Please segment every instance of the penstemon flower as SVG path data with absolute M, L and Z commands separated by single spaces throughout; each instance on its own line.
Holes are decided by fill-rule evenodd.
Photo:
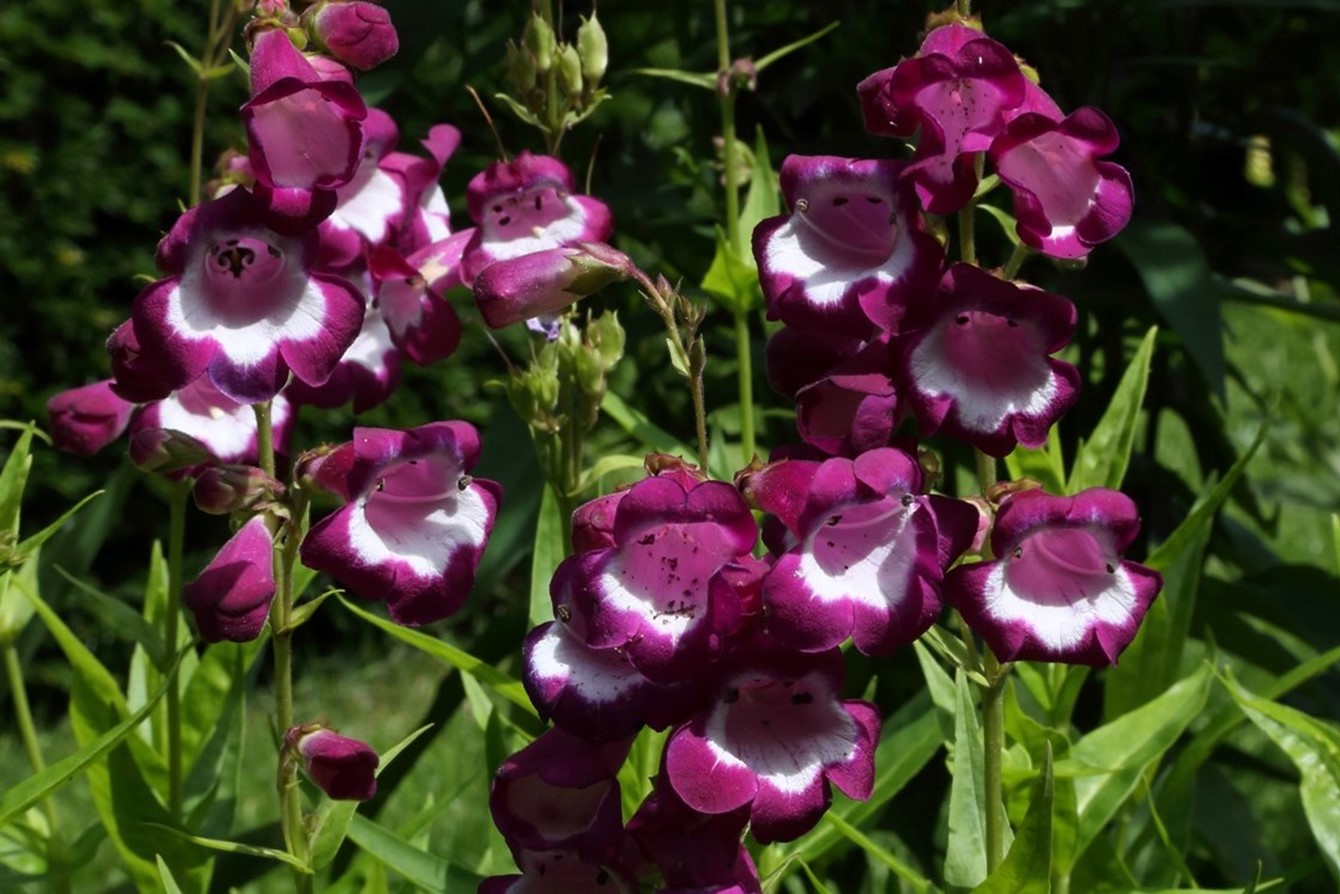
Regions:
M 655 786 L 628 822 L 627 832 L 636 844 L 645 860 L 656 868 L 670 890 L 731 890 L 731 886 L 740 886 L 739 891 L 761 892 L 756 866 L 741 839 L 749 820 L 749 808 L 745 806 L 721 814 L 705 814 L 691 808 L 679 797 L 662 774 L 655 780 Z
M 47 403 L 49 421 L 48 428 L 57 449 L 83 456 L 91 456 L 118 438 L 126 429 L 136 406 L 117 395 L 112 389 L 108 379 L 56 394 Z
M 301 758 L 305 772 L 328 797 L 335 800 L 368 800 L 376 794 L 376 773 L 380 760 L 375 750 L 364 742 L 340 735 L 334 731 L 317 725 L 292 727 L 285 735 L 285 744 Z
M 257 424 L 252 407 L 233 399 L 215 387 L 207 377 L 201 377 L 165 398 L 145 405 L 137 411 L 130 423 L 129 431 L 132 438 L 142 431 L 154 429 L 167 429 L 185 434 L 201 444 L 218 463 L 254 463 L 259 461 Z M 273 444 L 279 453 L 288 454 L 292 431 L 290 403 L 282 394 L 272 400 L 271 414 Z
M 240 528 L 196 578 L 184 586 L 182 593 L 183 604 L 193 615 L 202 640 L 209 643 L 222 641 L 245 642 L 256 639 L 264 628 L 276 590 L 273 568 L 273 537 L 263 516 L 255 516 Z
M 375 68 L 395 55 L 399 47 L 398 34 L 386 9 L 378 4 L 361 0 L 325 0 L 309 10 L 314 31 L 327 50 L 342 62 L 363 71 Z
M 356 427 L 353 439 L 314 463 L 310 475 L 315 484 L 345 499 L 346 505 L 314 524 L 301 545 L 302 562 L 312 568 L 322 570 L 364 598 L 386 599 L 392 619 L 412 627 L 443 619 L 458 610 L 468 596 L 502 496 L 497 483 L 467 475 L 479 457 L 479 435 L 465 422 L 434 422 L 405 432 Z
M 1040 660 L 1104 666 L 1113 664 L 1138 631 L 1141 620 L 1161 588 L 1163 579 L 1157 572 L 1121 557 L 1139 532 L 1138 508 L 1124 493 L 1094 487 L 1073 496 L 1055 496 L 1039 490 L 1021 491 L 1008 496 L 997 514 L 989 543 L 996 560 L 958 567 L 946 578 L 945 597 L 1002 660 Z

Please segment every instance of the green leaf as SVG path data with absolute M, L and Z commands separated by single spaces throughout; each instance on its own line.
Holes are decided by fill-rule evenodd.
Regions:
M 1017 246 L 1021 243 L 1017 231 L 1017 221 L 1011 214 L 995 206 L 985 203 L 977 203 L 975 207 L 991 216 L 1000 226 L 1002 232 L 1007 238 L 1012 246 Z
M 1051 887 L 1051 865 L 1054 788 L 1052 752 L 1049 744 L 1045 749 L 1043 766 L 1033 792 L 1028 811 L 1004 860 L 990 875 L 984 883 L 975 889 L 974 894 L 1049 894 Z
M 1299 791 L 1304 811 L 1315 839 L 1332 874 L 1340 881 L 1340 728 L 1293 708 L 1257 697 L 1230 676 L 1222 680 L 1229 692 L 1251 722 L 1271 739 L 1294 763 L 1300 775 Z
M 171 826 L 154 823 L 144 823 L 146 827 L 167 833 L 182 840 L 210 850 L 275 860 L 285 864 L 305 874 L 312 874 L 312 868 L 288 852 L 270 848 L 245 844 L 236 842 L 193 835 Z
M 519 102 L 507 94 L 497 93 L 492 98 L 503 103 L 520 121 L 543 130 L 548 129 L 532 112 Z
M 1180 338 L 1211 389 L 1221 400 L 1225 399 L 1225 364 L 1222 314 L 1220 301 L 1221 289 L 1213 279 L 1209 262 L 1195 237 L 1181 226 L 1170 221 L 1153 221 L 1136 219 L 1114 241 L 1135 266 L 1156 308 Z
M 583 477 L 579 492 L 585 493 L 594 488 L 598 490 L 600 484 L 604 478 L 613 473 L 635 468 L 640 470 L 644 468 L 645 457 L 628 454 L 608 454 L 601 457 Z
M 0 532 L 7 531 L 17 535 L 19 529 L 21 504 L 32 462 L 31 445 L 36 429 L 30 422 L 25 428 L 10 452 L 3 467 L 0 471 Z
M 1044 448 L 1031 448 L 1019 445 L 1005 457 L 1006 467 L 1012 479 L 1031 478 L 1040 482 L 1048 492 L 1056 494 L 1066 493 L 1064 461 L 1058 426 L 1053 425 L 1049 430 L 1047 443 Z
M 290 631 L 299 627 L 310 619 L 327 599 L 344 591 L 339 588 L 329 588 L 313 598 L 295 605 L 287 626 Z
M 762 306 L 763 298 L 756 271 L 751 259 L 747 262 L 743 255 L 729 239 L 725 230 L 719 225 L 716 229 L 716 250 L 711 264 L 700 285 L 702 289 L 714 297 L 720 305 L 734 313 L 746 313 Z
M 179 43 L 169 40 L 163 42 L 169 47 L 174 50 L 177 54 L 191 69 L 198 78 L 202 74 L 203 68 L 202 64 L 183 47 Z
M 841 25 L 840 21 L 834 21 L 815 32 L 809 35 L 766 54 L 755 62 L 755 70 L 759 73 L 763 72 L 766 68 L 787 55 L 821 38 Z
M 24 629 L 34 613 L 33 603 L 18 592 L 21 586 L 34 593 L 39 592 L 38 570 L 40 549 L 38 554 L 34 554 L 15 571 L 7 571 L 0 575 L 0 642 L 11 642 Z
M 818 894 L 829 894 L 827 887 L 821 882 L 807 862 L 802 858 L 798 858 L 798 862 L 807 878 Z
M 965 674 L 960 670 L 955 676 L 957 694 L 955 711 L 954 742 L 948 823 L 948 844 L 946 850 L 944 877 L 949 884 L 961 887 L 974 887 L 987 878 L 985 813 L 986 809 L 981 726 L 970 685 Z
M 162 667 L 170 654 L 166 648 L 159 630 L 147 622 L 141 613 L 122 600 L 108 595 L 80 580 L 61 567 L 57 566 L 53 569 L 92 602 L 86 602 L 105 629 L 137 643 L 146 650 L 155 666 Z
M 601 409 L 628 434 L 652 451 L 679 456 L 691 462 L 696 458 L 694 450 L 651 422 L 639 409 L 631 406 L 612 391 L 608 391 L 602 400 Z
M 164 861 L 161 855 L 156 855 L 156 862 L 163 887 L 164 894 L 182 894 L 181 889 L 177 883 L 170 869 Z
M 1079 819 L 1074 856 L 1076 861 L 1136 789 L 1145 773 L 1157 763 L 1204 707 L 1211 677 L 1209 665 L 1202 665 L 1193 675 L 1179 681 L 1159 697 L 1084 736 L 1072 748 L 1070 758 L 1056 763 L 1056 775 L 1074 778 Z M 1072 866 L 1065 865 L 1060 868 L 1067 873 Z
M 365 851 L 423 890 L 445 894 L 475 890 L 481 881 L 481 877 L 426 852 L 405 841 L 386 828 L 356 813 L 349 827 L 349 837 Z
M 703 88 L 715 92 L 716 86 L 716 73 L 707 73 L 689 72 L 672 69 L 650 68 L 630 69 L 627 73 L 670 80 Z
M 42 530 L 20 542 L 15 549 L 19 556 L 26 558 L 32 554 L 43 544 L 58 532 L 67 521 L 91 501 L 105 492 L 100 490 L 85 497 L 64 513 L 56 520 Z
M 553 574 L 566 555 L 566 527 L 571 521 L 563 517 L 559 499 L 551 484 L 546 482 L 544 486 L 541 504 L 536 526 L 531 566 L 528 626 L 532 627 L 553 620 L 553 610 L 549 587 Z
M 1105 412 L 1087 441 L 1081 443 L 1074 461 L 1066 493 L 1076 493 L 1091 487 L 1120 488 L 1128 467 L 1147 387 L 1157 328 L 1151 327 L 1134 354 Z
M 360 608 L 341 595 L 339 600 L 350 612 L 398 639 L 460 671 L 470 674 L 491 690 L 519 707 L 532 716 L 538 716 L 520 681 L 447 642 L 410 628 L 403 627 Z
M 778 183 L 770 161 L 768 145 L 762 127 L 757 127 L 754 154 L 754 165 L 746 197 L 740 211 L 736 245 L 743 256 L 742 260 L 754 271 L 758 268 L 751 249 L 753 231 L 762 220 L 779 215 L 781 211 Z
M 128 737 L 149 714 L 168 690 L 165 684 L 137 711 L 76 752 L 47 767 L 44 771 L 28 777 L 8 789 L 0 799 L 0 826 L 37 804 L 76 777 L 92 763 L 105 755 Z M 179 654 L 174 666 L 182 660 Z
M 312 868 L 319 871 L 331 863 L 347 835 L 348 829 L 360 802 L 348 800 L 334 800 L 324 796 L 314 815 L 314 832 L 312 836 L 310 859 Z M 433 724 L 428 724 L 411 733 L 394 746 L 381 754 L 375 775 L 379 776 L 405 748 L 431 728 Z
M 954 734 L 958 695 L 953 678 L 937 663 L 928 648 L 920 638 L 913 645 L 916 656 L 926 682 L 926 687 L 936 708 L 936 713 L 942 732 L 947 739 Z
M 924 892 L 930 889 L 930 882 L 889 851 L 882 847 L 831 811 L 824 815 L 824 820 L 833 825 L 854 844 L 886 866 L 896 875 L 908 883 L 916 892 Z

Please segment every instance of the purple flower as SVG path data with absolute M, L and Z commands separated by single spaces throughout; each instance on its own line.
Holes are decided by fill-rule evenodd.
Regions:
M 574 851 L 525 851 L 515 857 L 522 874 L 490 877 L 481 882 L 477 889 L 477 894 L 636 894 L 638 887 L 618 863 L 599 864 L 583 861 Z
M 134 404 L 119 397 L 112 389 L 110 379 L 58 393 L 48 401 L 49 429 L 54 446 L 59 450 L 84 456 L 91 456 L 116 439 L 125 431 L 134 410 Z
M 354 414 L 361 414 L 385 402 L 400 382 L 400 352 L 393 342 L 380 309 L 374 305 L 369 305 L 357 338 L 344 353 L 328 379 L 320 385 L 311 386 L 299 381 L 292 381 L 283 392 L 295 403 L 329 409 L 351 402 Z
M 314 524 L 300 547 L 303 563 L 324 572 L 365 598 L 386 599 L 393 620 L 414 627 L 439 620 L 457 611 L 468 596 L 501 499 L 501 488 L 494 482 L 468 476 L 478 458 L 480 444 L 476 430 L 465 422 L 435 422 L 405 432 L 356 427 L 353 441 L 340 446 L 313 469 L 314 483 L 346 499 L 346 505 Z
M 966 440 L 992 456 L 1005 456 L 1019 443 L 1035 448 L 1045 443 L 1049 427 L 1078 399 L 1079 375 L 1074 366 L 1049 356 L 1069 343 L 1077 319 L 1074 306 L 1065 298 L 1031 287 L 1022 288 L 967 264 L 956 264 L 944 275 L 928 325 L 903 341 L 900 359 L 901 381 L 925 435 L 939 431 Z
M 491 263 L 582 242 L 606 242 L 612 231 L 612 219 L 607 205 L 591 197 L 572 194 L 574 186 L 570 170 L 558 159 L 547 156 L 536 156 L 524 151 L 515 160 L 492 164 L 473 178 L 467 188 L 467 209 L 477 228 L 465 252 L 463 263 L 463 280 L 468 285 Z
M 718 890 L 718 886 L 744 885 L 744 892 L 760 892 L 757 871 L 741 839 L 749 818 L 749 808 L 745 806 L 720 814 L 703 814 L 685 804 L 662 774 L 656 778 L 655 786 L 628 823 L 627 832 L 637 845 L 644 859 L 656 867 L 668 888 L 686 890 Z
M 888 337 L 882 336 L 863 343 L 854 354 L 836 364 L 819 379 L 796 392 L 797 414 L 796 418 L 797 430 L 806 443 L 826 453 L 849 456 L 889 444 L 895 430 L 907 413 L 905 402 L 901 401 L 890 375 L 892 363 Z
M 345 267 L 359 260 L 366 246 L 378 246 L 389 242 L 399 230 L 407 210 L 408 196 L 405 180 L 399 173 L 383 168 L 382 161 L 392 153 L 398 138 L 397 126 L 388 114 L 378 109 L 369 107 L 364 125 L 365 137 L 363 151 L 356 169 L 350 180 L 335 190 L 337 202 L 332 214 L 320 223 L 323 263 L 332 268 Z
M 126 320 L 107 338 L 106 347 L 109 354 L 113 378 L 110 386 L 113 392 L 131 403 L 143 403 L 163 399 L 171 393 L 173 386 L 169 384 L 168 367 L 150 357 L 146 357 L 135 333 L 132 320 Z
M 445 296 L 448 291 L 461 283 L 460 265 L 462 253 L 472 231 L 464 231 L 423 247 L 406 258 L 387 247 L 378 248 L 369 255 L 369 266 L 376 289 L 376 303 L 389 331 L 391 340 L 410 360 L 422 366 L 450 357 L 459 343 L 462 332 L 461 321 Z
M 344 63 L 363 71 L 374 68 L 395 55 L 399 47 L 398 36 L 389 14 L 382 6 L 362 0 L 338 0 L 317 5 L 312 21 L 314 30 L 320 40 L 331 54 Z
M 911 192 L 898 187 L 902 161 L 792 155 L 786 158 L 780 172 L 781 188 L 792 213 L 763 221 L 754 232 L 753 243 L 770 317 L 793 324 L 859 334 L 872 323 L 895 332 L 910 303 L 933 286 L 944 260 L 940 243 L 922 230 Z
M 241 107 L 242 119 L 247 131 L 252 168 L 271 205 L 271 211 L 298 227 L 310 225 L 330 213 L 335 197 L 328 192 L 352 180 L 363 152 L 365 105 L 354 85 L 342 78 L 325 76 L 294 48 L 284 29 L 265 30 L 255 38 L 251 59 L 251 99 Z
M 628 278 L 634 266 L 628 256 L 603 243 L 582 242 L 566 247 L 538 251 L 515 258 L 495 262 L 484 269 L 474 280 L 474 296 L 482 317 L 491 328 L 499 328 L 533 318 L 555 314 L 605 286 Z
M 906 137 L 921 129 L 917 150 L 904 175 L 911 180 L 924 207 L 933 214 L 947 214 L 957 211 L 971 196 L 977 184 L 972 153 L 984 152 L 1005 126 L 1009 112 L 1025 101 L 1027 80 L 1010 50 L 981 32 L 959 23 L 938 27 L 927 36 L 917 56 L 865 78 L 858 87 L 867 130 L 875 134 Z
M 720 637 L 731 630 L 743 612 L 739 596 L 723 571 L 750 554 L 758 534 L 753 515 L 733 486 L 712 480 L 688 489 L 678 480 L 662 475 L 633 484 L 614 511 L 614 546 L 571 556 L 558 567 L 551 585 L 556 615 L 583 644 L 594 649 L 622 648 L 633 667 L 652 680 L 670 684 L 694 675 L 720 647 Z
M 749 478 L 749 490 L 764 511 L 794 512 L 797 488 L 803 486 L 803 507 L 790 527 L 796 544 L 777 560 L 764 581 L 763 596 L 769 632 L 787 644 L 810 652 L 834 648 L 851 636 L 862 654 L 886 655 L 920 637 L 938 617 L 942 608 L 940 589 L 945 570 L 971 542 L 978 516 L 970 505 L 943 497 L 922 495 L 922 473 L 915 459 L 902 451 L 884 447 L 861 454 L 854 460 L 835 458 L 819 464 L 782 462 L 783 473 L 774 480 L 767 467 Z M 796 466 L 813 471 L 804 485 L 789 469 Z
M 294 726 L 285 735 L 286 745 L 301 757 L 307 775 L 330 799 L 366 801 L 376 795 L 376 771 L 380 762 L 377 753 L 365 742 L 339 735 L 335 731 L 316 726 Z
M 218 389 L 239 403 L 259 403 L 273 398 L 291 374 L 311 386 L 324 382 L 358 333 L 363 320 L 364 300 L 357 288 L 344 279 L 312 271 L 316 255 L 315 230 L 305 238 L 286 236 L 264 226 L 262 208 L 243 189 L 234 189 L 222 197 L 199 205 L 184 213 L 158 247 L 158 264 L 170 276 L 145 288 L 137 297 L 132 312 L 134 333 L 144 355 L 160 367 L 170 388 L 180 388 L 206 373 Z
M 673 733 L 667 745 L 664 766 L 670 785 L 689 807 L 706 814 L 722 814 L 748 806 L 753 834 L 760 843 L 792 840 L 812 829 L 831 802 L 830 781 L 848 796 L 861 800 L 869 797 L 874 779 L 874 754 L 880 723 L 877 709 L 866 701 L 838 700 L 845 665 L 839 650 L 807 654 L 790 652 L 758 638 L 740 645 L 738 652 L 723 670 L 718 694 L 712 706 Z
M 165 429 L 185 434 L 202 444 L 219 463 L 259 463 L 257 426 L 254 412 L 251 406 L 236 401 L 216 388 L 207 377 L 201 377 L 162 400 L 146 404 L 135 415 L 129 424 L 132 438 L 144 430 Z M 271 413 L 274 446 L 277 452 L 287 454 L 291 437 L 291 415 L 289 402 L 281 394 L 273 399 Z
M 1025 114 L 1014 119 L 992 143 L 990 157 L 1002 180 L 1012 187 L 1020 240 L 1050 256 L 1062 258 L 1084 258 L 1095 244 L 1112 238 L 1126 225 L 1132 213 L 1133 191 L 1130 176 L 1122 166 L 1098 159 L 1115 151 L 1119 141 L 1115 126 L 1101 111 L 1085 106 L 1060 121 L 1042 114 Z
M 446 162 L 459 146 L 462 137 L 458 129 L 445 123 L 430 127 L 427 137 L 420 144 L 430 153 L 428 158 L 398 152 L 392 153 L 384 158 L 381 165 L 384 169 L 399 174 L 406 184 L 409 210 L 396 241 L 397 246 L 401 251 L 410 252 L 444 239 L 451 234 L 450 213 L 439 179 Z
M 255 516 L 240 528 L 225 544 L 198 577 L 182 588 L 183 605 L 193 614 L 201 639 L 211 643 L 220 641 L 245 642 L 257 639 L 268 617 L 276 586 L 273 571 L 273 538 L 263 516 Z
M 551 728 L 524 749 L 508 758 L 499 769 L 490 792 L 490 807 L 494 822 L 515 854 L 525 851 L 573 850 L 588 862 L 598 863 L 615 857 L 622 848 L 623 832 L 620 789 L 616 776 L 628 753 L 631 739 L 596 746 L 559 728 Z
M 947 576 L 945 596 L 1001 660 L 1039 660 L 1103 666 L 1113 664 L 1133 638 L 1146 611 L 1162 587 L 1162 578 L 1155 570 L 1121 558 L 1140 530 L 1137 508 L 1129 497 L 1109 489 L 1093 488 L 1069 497 L 1051 495 L 1037 489 L 1009 495 L 997 514 L 990 542 L 995 561 L 959 566 Z

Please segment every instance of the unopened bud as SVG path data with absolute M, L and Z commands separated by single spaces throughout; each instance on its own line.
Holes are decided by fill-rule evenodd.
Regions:
M 584 19 L 577 32 L 577 51 L 580 57 L 582 74 L 588 87 L 594 89 L 604 76 L 608 65 L 608 41 L 594 11 L 589 19 Z
M 557 49 L 557 45 L 552 27 L 538 14 L 533 14 L 523 35 L 523 44 L 530 52 L 534 59 L 537 72 L 541 74 L 547 74 L 553 66 Z
M 537 75 L 535 58 L 528 49 L 518 46 L 509 40 L 506 48 L 508 77 L 514 90 L 518 96 L 523 98 L 537 87 Z
M 337 0 L 319 4 L 310 15 L 310 21 L 315 34 L 330 53 L 342 62 L 364 71 L 371 69 L 391 58 L 398 50 L 399 45 L 397 32 L 386 9 L 379 5 L 363 0 Z
M 567 247 L 540 251 L 491 264 L 474 281 L 475 300 L 484 320 L 491 328 L 499 328 L 537 316 L 556 313 L 608 285 L 628 278 L 635 268 L 628 256 L 604 243 L 580 243 Z
M 212 457 L 207 448 L 198 440 L 184 433 L 175 430 L 158 428 L 148 428 L 140 431 L 131 439 L 129 453 L 131 461 L 142 471 L 163 474 L 172 474 L 209 461 Z
M 202 472 L 196 480 L 193 491 L 196 504 L 202 511 L 212 514 L 224 514 L 245 510 L 255 510 L 281 496 L 284 489 L 282 484 L 257 467 L 239 464 L 229 464 L 209 468 Z
M 558 68 L 560 79 L 560 84 L 565 94 L 570 97 L 579 97 L 582 92 L 582 64 L 577 49 L 569 44 L 563 44 L 559 50 L 558 57 Z

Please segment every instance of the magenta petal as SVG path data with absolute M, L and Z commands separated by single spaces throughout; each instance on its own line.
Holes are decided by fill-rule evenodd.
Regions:
M 91 456 L 116 439 L 125 431 L 135 406 L 112 391 L 110 380 L 105 380 L 58 393 L 47 402 L 47 410 L 49 418 L 48 429 L 54 445 L 58 450 L 85 456 Z
M 376 771 L 381 759 L 367 743 L 321 728 L 303 734 L 301 727 L 295 727 L 286 737 L 294 738 L 294 746 L 303 759 L 305 771 L 315 784 L 332 800 L 369 800 L 376 795 Z
M 309 384 L 316 385 L 327 379 L 341 357 L 357 336 L 363 324 L 365 309 L 363 295 L 345 279 L 314 273 L 310 279 L 309 292 L 315 290 L 321 297 L 321 329 L 303 338 L 286 339 L 280 342 L 280 350 L 288 366 L 297 378 Z M 315 295 L 310 303 L 316 304 Z
M 731 755 L 724 754 L 703 736 L 698 723 L 683 726 L 673 734 L 666 747 L 665 768 L 675 792 L 689 806 L 700 813 L 717 814 L 726 813 L 750 803 L 758 792 L 758 778 L 747 766 Z
M 399 47 L 398 34 L 385 7 L 363 0 L 345 0 L 320 5 L 311 22 L 320 40 L 334 56 L 347 64 L 364 71 L 374 68 L 395 55 Z
M 192 612 L 202 639 L 207 642 L 229 641 L 246 642 L 258 638 L 265 624 L 275 592 L 275 580 L 273 572 L 273 538 L 262 516 L 253 518 L 234 534 L 200 575 L 183 587 L 183 605 Z

